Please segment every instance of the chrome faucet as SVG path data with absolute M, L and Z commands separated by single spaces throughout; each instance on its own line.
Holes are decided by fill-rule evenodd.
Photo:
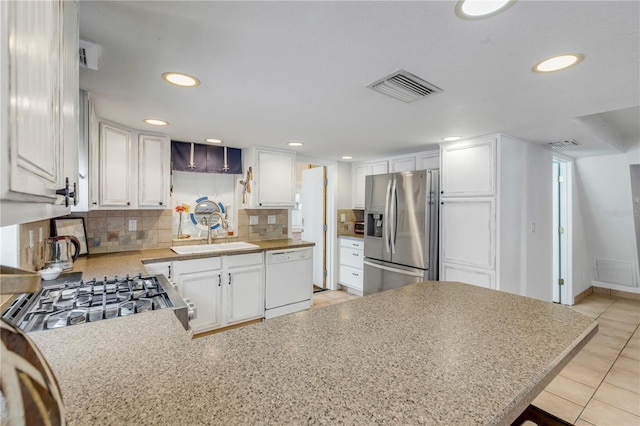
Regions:
M 212 238 L 211 229 L 212 219 L 215 215 L 219 217 L 221 221 L 221 225 L 224 230 L 227 230 L 228 226 L 227 220 L 226 219 L 226 215 L 224 215 L 218 211 L 214 211 L 216 212 L 211 213 L 208 217 L 206 226 L 208 231 L 207 238 L 207 244 L 212 244 Z

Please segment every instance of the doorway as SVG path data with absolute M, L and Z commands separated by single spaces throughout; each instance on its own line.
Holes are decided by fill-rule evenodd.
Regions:
M 323 166 L 316 166 L 309 164 L 307 169 L 301 171 L 301 240 L 315 242 L 313 254 L 313 281 L 314 289 L 321 290 L 327 288 L 327 273 L 326 250 L 327 235 L 326 194 L 327 185 L 326 168 Z
M 553 224 L 552 228 L 553 238 L 553 279 L 552 283 L 553 291 L 553 302 L 568 305 L 574 304 L 571 289 L 571 226 L 571 196 L 570 191 L 571 163 L 565 159 L 553 157 L 553 172 L 552 210 Z

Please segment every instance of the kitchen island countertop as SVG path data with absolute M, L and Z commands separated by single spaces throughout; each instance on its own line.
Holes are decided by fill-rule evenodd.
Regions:
M 58 377 L 70 425 L 142 424 L 155 425 L 192 424 L 448 424 L 510 424 L 573 356 L 597 331 L 597 322 L 560 305 L 458 283 L 428 281 L 313 310 L 296 313 L 191 341 L 169 309 L 30 334 L 49 362 Z

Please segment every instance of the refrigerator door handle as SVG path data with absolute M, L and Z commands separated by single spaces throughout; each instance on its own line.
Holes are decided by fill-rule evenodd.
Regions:
M 392 180 L 389 180 L 386 193 L 384 216 L 382 219 L 384 228 L 383 232 L 385 239 L 385 244 L 386 252 L 388 253 L 391 251 L 390 246 L 390 229 L 389 225 L 390 219 L 389 215 L 390 213 L 390 204 L 391 192 Z
M 389 224 L 390 232 L 389 231 L 390 237 L 391 253 L 395 255 L 395 248 L 397 225 L 396 227 L 397 213 L 397 179 L 394 174 L 392 181 L 393 181 L 391 192 L 391 203 L 389 207 L 390 212 L 391 212 Z
M 370 266 L 375 268 L 384 270 L 404 275 L 422 278 L 424 278 L 424 272 L 416 272 L 399 269 L 381 265 L 377 263 L 373 263 L 365 260 L 364 265 Z

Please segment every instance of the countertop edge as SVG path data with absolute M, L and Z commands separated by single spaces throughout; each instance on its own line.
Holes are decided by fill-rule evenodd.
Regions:
M 312 242 L 301 241 L 298 243 L 291 243 L 291 240 L 266 240 L 264 241 L 250 241 L 251 244 L 257 245 L 260 247 L 253 249 L 230 250 L 222 252 L 212 252 L 183 255 L 175 254 L 168 254 L 167 256 L 144 258 L 140 258 L 141 264 L 148 264 L 173 261 L 177 261 L 198 259 L 218 257 L 230 255 L 237 255 L 259 253 L 268 251 L 289 249 L 313 247 L 316 244 Z
M 547 370 L 533 380 L 531 387 L 527 388 L 514 400 L 515 404 L 503 412 L 496 416 L 496 422 L 493 424 L 508 426 L 512 424 L 559 373 L 581 350 L 597 333 L 599 328 L 597 321 L 594 320 L 589 329 L 584 332 L 575 340 L 573 345 L 568 348 L 554 359 Z

